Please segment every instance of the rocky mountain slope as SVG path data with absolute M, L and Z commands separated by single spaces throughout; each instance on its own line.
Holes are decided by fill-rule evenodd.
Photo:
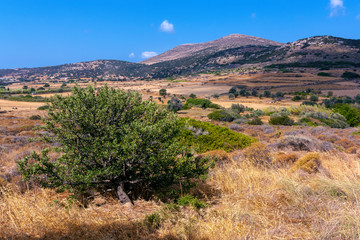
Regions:
M 203 43 L 193 44 L 184 44 L 176 47 L 166 52 L 151 58 L 145 60 L 141 63 L 152 64 L 179 59 L 182 58 L 191 57 L 200 53 L 204 50 L 207 50 L 206 53 L 215 53 L 223 50 L 235 48 L 252 45 L 257 46 L 281 46 L 282 44 L 277 42 L 257 37 L 250 36 L 239 34 L 231 34 L 233 35 L 226 36 L 216 40 Z

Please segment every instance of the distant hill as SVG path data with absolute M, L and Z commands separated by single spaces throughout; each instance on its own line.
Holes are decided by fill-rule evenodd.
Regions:
M 204 50 L 208 53 L 215 53 L 223 50 L 245 46 L 251 45 L 258 46 L 281 46 L 282 44 L 277 42 L 257 37 L 250 36 L 239 34 L 231 34 L 233 35 L 226 36 L 216 40 L 203 43 L 191 44 L 184 44 L 176 47 L 166 52 L 151 58 L 145 60 L 141 63 L 152 64 L 179 59 L 182 58 L 191 57 L 198 54 Z
M 181 45 L 155 57 L 149 59 L 141 63 L 132 63 L 124 61 L 114 60 L 100 60 L 55 66 L 32 68 L 8 69 L 0 69 L 0 78 L 10 78 L 19 80 L 46 79 L 77 79 L 84 78 L 112 80 L 163 78 L 178 75 L 189 74 L 208 71 L 220 70 L 240 67 L 249 64 L 264 67 L 274 67 L 279 68 L 292 67 L 337 68 L 360 67 L 360 40 L 347 39 L 329 36 L 319 36 L 302 39 L 294 42 L 283 44 L 264 39 L 237 34 L 233 34 L 214 41 L 198 44 L 191 44 Z

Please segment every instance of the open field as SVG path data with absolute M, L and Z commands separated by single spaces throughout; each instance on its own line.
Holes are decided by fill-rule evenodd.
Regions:
M 26 141 L 35 134 L 32 127 L 42 123 L 38 120 L 28 120 L 29 115 L 45 111 L 30 111 L 30 106 L 25 104 L 16 111 L 0 115 L 1 135 L 0 175 L 9 180 L 0 182 L 4 187 L 0 192 L 0 239 L 7 239 L 145 239 L 246 239 L 357 239 L 360 234 L 358 199 L 360 195 L 360 171 L 359 158 L 360 136 L 351 135 L 356 129 L 337 129 L 282 126 L 253 126 L 241 125 L 242 132 L 256 138 L 266 145 L 268 157 L 274 161 L 281 156 L 304 156 L 309 152 L 290 149 L 278 149 L 272 145 L 287 136 L 300 135 L 318 141 L 331 143 L 333 147 L 324 152 L 316 149 L 311 150 L 319 153 L 321 166 L 311 173 L 300 170 L 295 171 L 291 161 L 282 166 L 267 168 L 252 166 L 242 149 L 227 154 L 220 151 L 211 154 L 220 154 L 221 158 L 216 167 L 212 169 L 207 180 L 203 181 L 193 190 L 193 194 L 208 204 L 205 208 L 196 210 L 189 206 L 176 210 L 161 202 L 155 200 L 151 201 L 137 200 L 134 206 L 129 205 L 121 206 L 113 197 L 97 197 L 86 208 L 81 205 L 73 205 L 69 209 L 67 199 L 68 193 L 57 194 L 54 190 L 44 190 L 37 187 L 30 187 L 22 182 L 16 170 L 15 162 L 32 151 L 39 151 L 43 145 Z M 192 109 L 185 112 L 188 115 L 201 120 L 210 110 Z M 154 213 L 159 219 L 155 226 L 147 219 Z
M 260 90 L 267 89 L 273 92 L 279 91 L 290 92 L 302 91 L 308 88 L 317 90 L 328 91 L 333 91 L 335 95 L 347 94 L 355 95 L 360 93 L 360 84 L 356 81 L 342 79 L 341 74 L 345 71 L 352 71 L 352 69 L 323 71 L 332 75 L 329 77 L 324 77 L 316 75 L 321 71 L 316 69 L 297 69 L 290 73 L 274 72 L 265 73 L 261 71 L 251 74 L 247 74 L 235 72 L 224 73 L 219 75 L 211 74 L 199 74 L 194 76 L 182 77 L 172 80 L 127 81 L 121 82 L 111 81 L 97 82 L 97 86 L 107 85 L 114 88 L 139 91 L 148 96 L 157 96 L 160 89 L 165 88 L 168 93 L 187 96 L 192 93 L 202 97 L 210 97 L 215 94 L 226 94 L 230 88 L 234 86 L 245 86 L 249 88 L 256 88 Z M 38 88 L 43 86 L 46 81 L 41 82 L 19 83 L 14 83 L 6 87 L 12 90 L 19 90 L 25 85 L 29 88 Z M 45 89 L 59 89 L 64 81 L 60 81 L 56 83 L 50 82 L 50 87 Z M 85 86 L 90 83 L 85 82 L 79 82 L 79 86 Z M 76 84 L 67 82 L 67 87 L 72 87 Z M 41 94 L 41 96 L 48 97 L 53 94 Z M 61 93 L 65 95 L 68 93 Z
M 43 189 L 32 183 L 24 183 L 15 164 L 33 151 L 39 152 L 47 145 L 31 141 L 38 131 L 37 127 L 44 123 L 40 120 L 29 120 L 32 115 L 46 116 L 46 112 L 36 109 L 46 103 L 0 100 L 0 184 L 0 239 L 200 239 L 360 239 L 359 199 L 360 195 L 360 135 L 353 135 L 359 128 L 338 129 L 320 126 L 316 127 L 300 126 L 276 126 L 268 124 L 269 116 L 260 117 L 265 124 L 257 126 L 240 123 L 210 121 L 208 115 L 213 109 L 194 108 L 177 112 L 179 117 L 188 117 L 226 127 L 255 138 L 260 142 L 243 149 L 234 149 L 230 152 L 219 150 L 211 151 L 203 154 L 217 157 L 218 160 L 206 179 L 200 180 L 190 193 L 206 205 L 200 208 L 170 204 L 155 198 L 149 200 L 137 199 L 134 204 L 121 205 L 112 195 L 97 196 L 85 203 L 68 201 L 69 192 L 58 193 L 52 189 Z M 293 102 L 290 94 L 280 101 L 275 101 L 270 98 L 248 97 L 239 97 L 232 100 L 226 95 L 231 87 L 239 85 L 268 87 L 274 93 L 278 91 L 303 91 L 309 87 L 320 90 L 325 94 L 330 90 L 336 95 L 347 95 L 354 96 L 360 92 L 358 82 L 338 80 L 339 71 L 331 71 L 334 77 L 322 77 L 313 85 L 303 85 L 318 79 L 316 71 L 303 73 L 260 73 L 251 76 L 232 73 L 218 76 L 207 74 L 173 80 L 116 82 L 98 82 L 97 87 L 106 84 L 114 88 L 140 91 L 144 100 L 151 96 L 158 104 L 166 104 L 172 94 L 187 96 L 192 93 L 201 98 L 209 98 L 214 103 L 226 108 L 236 103 L 255 109 L 298 107 L 302 102 Z M 157 99 L 161 88 L 167 89 L 168 94 L 162 103 Z M 310 159 L 310 164 L 304 166 L 299 164 L 299 159 Z M 27 83 L 27 87 L 41 87 L 43 83 Z M 12 84 L 10 89 L 19 89 L 24 84 Z M 59 88 L 62 83 L 56 83 L 50 87 Z M 267 163 L 261 165 L 254 164 L 254 160 Z M 55 94 L 40 94 L 45 98 Z M 88 83 L 79 83 L 84 88 Z M 214 94 L 222 95 L 213 99 Z M 60 93 L 65 96 L 71 93 Z

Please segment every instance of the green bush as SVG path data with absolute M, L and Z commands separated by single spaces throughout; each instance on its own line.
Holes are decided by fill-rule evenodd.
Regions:
M 38 110 L 45 110 L 49 109 L 49 105 L 45 105 L 38 107 Z
M 243 134 L 236 132 L 232 131 L 228 128 L 222 127 L 216 125 L 187 118 L 182 118 L 181 122 L 184 127 L 182 134 L 182 141 L 184 141 L 187 146 L 194 148 L 196 152 L 201 153 L 209 151 L 216 150 L 220 149 L 228 152 L 232 151 L 236 149 L 241 149 L 248 146 L 252 143 L 257 141 L 255 139 Z
M 177 205 L 184 206 L 189 205 L 193 207 L 195 210 L 206 207 L 207 206 L 205 202 L 201 201 L 194 197 L 190 195 L 186 195 L 178 199 L 177 203 L 179 204 Z
M 209 108 L 213 108 L 218 109 L 221 107 L 218 105 L 213 103 L 209 100 L 208 99 L 194 98 L 188 98 L 184 106 L 184 109 L 191 109 L 189 108 L 194 107 Z
M 208 118 L 212 120 L 219 121 L 223 121 L 230 122 L 234 120 L 235 119 L 231 114 L 224 110 L 217 110 L 213 112 L 209 114 L 208 113 Z
M 333 76 L 329 73 L 324 72 L 320 72 L 316 75 L 319 76 L 328 77 Z
M 237 114 L 245 112 L 246 108 L 244 105 L 240 104 L 236 103 L 238 104 L 232 104 L 230 108 L 230 110 Z
M 335 112 L 339 113 L 346 118 L 346 122 L 352 127 L 355 127 L 360 125 L 360 110 L 348 104 L 337 104 L 335 108 L 334 109 Z
M 269 124 L 274 125 L 285 125 L 289 126 L 294 125 L 294 120 L 289 117 L 288 115 L 280 114 L 274 114 L 270 116 Z
M 39 115 L 33 115 L 28 118 L 31 120 L 41 120 L 41 116 Z
M 293 97 L 292 100 L 293 101 L 299 101 L 305 99 L 301 96 L 297 95 Z
M 318 104 L 316 102 L 306 101 L 304 101 L 304 103 L 303 101 L 301 105 L 311 106 L 315 106 Z
M 206 174 L 209 167 L 208 161 L 204 158 L 195 158 L 181 139 L 183 127 L 176 115 L 151 101 L 143 101 L 140 93 L 132 91 L 128 92 L 106 87 L 102 87 L 97 90 L 93 87 L 81 88 L 76 86 L 70 96 L 64 97 L 57 95 L 52 99 L 44 129 L 53 134 L 44 135 L 45 141 L 60 143 L 56 150 L 61 155 L 55 159 L 50 158 L 48 154 L 52 149 L 44 149 L 41 154 L 34 152 L 18 162 L 18 167 L 25 180 L 32 179 L 44 187 L 50 187 L 62 190 L 68 189 L 73 192 L 79 194 L 93 190 L 100 193 L 111 191 L 116 194 L 122 203 L 129 202 L 132 197 L 146 197 L 172 190 L 172 186 L 179 186 L 180 181 L 184 190 L 192 185 L 192 180 Z
M 263 125 L 263 124 L 262 120 L 258 117 L 255 117 L 247 123 L 250 125 Z
M 311 95 L 310 97 L 310 101 L 315 102 L 317 102 L 319 100 L 318 96 L 315 95 Z
M 349 72 L 348 71 L 344 72 L 341 76 L 342 78 L 349 79 L 353 79 L 360 78 L 360 75 L 356 73 L 352 72 Z

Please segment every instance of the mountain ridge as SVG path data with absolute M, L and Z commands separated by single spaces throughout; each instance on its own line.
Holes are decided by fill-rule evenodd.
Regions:
M 272 40 L 265 41 L 260 38 L 253 37 L 258 44 L 251 44 L 251 41 L 246 43 L 247 45 L 240 43 L 231 44 L 233 37 L 238 38 L 244 36 L 249 40 L 249 36 L 241 35 L 230 35 L 216 40 L 204 43 L 200 48 L 190 49 L 191 55 L 188 50 L 183 54 L 171 60 L 157 62 L 152 64 L 136 63 L 118 60 L 98 60 L 44 67 L 32 68 L 4 69 L 0 69 L 0 80 L 11 79 L 22 81 L 36 79 L 93 79 L 116 80 L 162 78 L 195 73 L 221 70 L 225 69 L 238 68 L 248 64 L 262 67 L 269 66 L 281 68 L 288 67 L 310 67 L 314 68 L 329 67 L 343 68 L 354 67 L 360 67 L 360 40 L 354 39 L 348 39 L 330 36 L 317 36 L 301 39 L 290 43 L 282 44 L 278 43 L 274 45 Z M 220 42 L 228 42 L 219 46 L 211 47 L 214 42 Z M 178 49 L 185 46 L 181 44 Z M 264 41 L 260 45 L 259 41 Z
M 212 48 L 213 52 L 244 46 L 249 45 L 272 46 L 280 46 L 283 44 L 273 41 L 262 38 L 240 34 L 231 34 L 218 39 L 202 43 L 189 43 L 180 45 L 173 48 L 163 53 L 140 62 L 151 65 L 161 62 L 174 60 L 185 57 L 195 54 L 200 51 L 207 49 L 211 50 Z

